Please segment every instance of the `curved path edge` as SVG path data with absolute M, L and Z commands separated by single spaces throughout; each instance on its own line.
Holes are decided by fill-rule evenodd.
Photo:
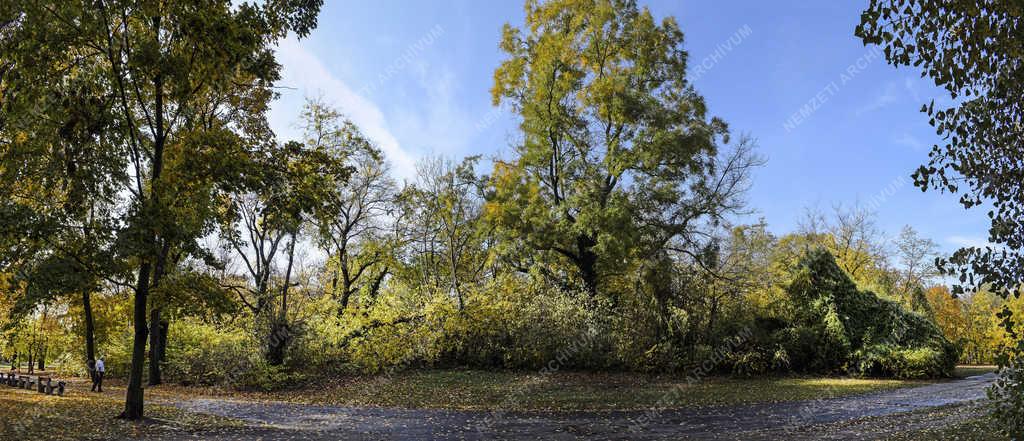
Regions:
M 959 380 L 867 394 L 815 400 L 692 409 L 639 410 L 629 411 L 523 412 L 369 408 L 203 398 L 176 401 L 160 400 L 161 404 L 171 405 L 184 410 L 239 419 L 268 430 L 260 439 L 279 439 L 272 434 L 302 432 L 307 439 L 577 439 L 656 439 L 673 438 L 718 439 L 753 433 L 794 434 L 805 433 L 809 426 L 903 413 L 984 399 L 985 389 L 996 378 L 994 373 Z

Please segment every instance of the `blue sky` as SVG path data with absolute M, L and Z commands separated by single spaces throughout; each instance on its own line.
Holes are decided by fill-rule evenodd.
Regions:
M 987 221 L 982 211 L 964 211 L 953 196 L 922 192 L 913 186 L 909 174 L 927 159 L 928 148 L 938 140 L 919 108 L 931 99 L 946 103 L 943 93 L 913 70 L 893 68 L 852 34 L 866 2 L 642 1 L 657 17 L 675 16 L 685 34 L 694 85 L 706 98 L 711 112 L 727 120 L 734 135 L 747 134 L 755 138 L 768 163 L 756 172 L 748 200 L 756 212 L 747 222 L 763 216 L 774 232 L 787 232 L 795 228 L 806 207 L 815 206 L 825 210 L 836 204 L 869 206 L 877 213 L 878 226 L 893 236 L 907 223 L 938 242 L 944 250 L 985 242 Z M 492 73 L 503 58 L 497 47 L 503 23 L 521 24 L 523 17 L 522 1 L 327 1 L 314 34 L 301 41 L 290 39 L 281 44 L 277 55 L 284 66 L 282 97 L 273 107 L 270 120 L 281 138 L 294 137 L 296 117 L 305 97 L 320 97 L 352 118 L 384 151 L 399 179 L 412 176 L 416 159 L 429 154 L 457 158 L 472 154 L 507 155 L 516 132 L 514 116 L 491 106 Z

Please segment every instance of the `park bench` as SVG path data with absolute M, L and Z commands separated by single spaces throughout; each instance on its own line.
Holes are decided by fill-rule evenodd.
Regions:
M 66 383 L 62 381 L 58 381 L 55 385 L 51 377 L 45 377 L 45 386 L 43 383 L 43 379 L 42 376 L 39 380 L 39 392 L 44 393 L 48 395 L 53 395 L 56 390 L 58 396 L 63 396 L 64 391 Z
M 4 374 L 0 373 L 0 384 L 6 384 L 10 386 L 28 390 L 35 389 L 40 393 L 44 393 L 48 395 L 54 395 L 63 396 L 66 389 L 66 382 L 62 381 L 53 381 L 52 377 L 47 377 L 39 376 L 34 378 L 30 376 L 22 375 L 17 375 L 13 373 Z

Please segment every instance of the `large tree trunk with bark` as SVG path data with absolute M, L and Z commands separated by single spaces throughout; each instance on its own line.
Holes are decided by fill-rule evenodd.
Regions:
M 577 245 L 578 255 L 574 262 L 580 271 L 581 277 L 585 288 L 591 299 L 594 299 L 598 293 L 598 276 L 597 263 L 598 257 L 592 248 L 597 245 L 597 241 L 588 236 L 582 235 L 577 238 Z
M 283 364 L 288 342 L 291 338 L 289 327 L 287 323 L 279 321 L 279 319 L 274 319 L 270 329 L 270 334 L 267 343 L 267 348 L 266 359 L 267 363 L 273 366 L 279 366 Z
M 143 419 L 143 395 L 142 380 L 145 357 L 146 342 L 148 334 L 147 323 L 147 299 L 149 291 L 151 264 L 145 261 L 140 266 L 137 284 L 135 290 L 133 315 L 134 327 L 133 347 L 126 398 L 125 408 L 119 418 L 134 420 Z
M 142 377 L 146 354 L 148 298 L 153 275 L 153 255 L 158 253 L 145 252 L 142 256 L 135 292 L 133 309 L 134 331 L 132 356 L 126 398 L 125 409 L 119 417 L 130 420 L 139 420 L 143 418 L 144 395 L 142 384 Z M 152 170 L 149 192 L 150 201 L 142 201 L 143 212 L 147 216 L 153 216 L 151 208 L 160 207 L 160 181 L 162 173 L 164 149 L 167 141 L 164 126 L 164 111 L 163 76 L 161 72 L 154 77 L 155 103 L 154 113 L 155 121 L 155 133 L 153 139 Z M 147 225 L 146 245 L 155 247 L 158 243 L 157 233 L 151 225 Z M 161 17 L 157 16 L 153 18 L 154 35 L 159 35 L 161 31 Z M 144 188 L 138 188 L 141 195 Z

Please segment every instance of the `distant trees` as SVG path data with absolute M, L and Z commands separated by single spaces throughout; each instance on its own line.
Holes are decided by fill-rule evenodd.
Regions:
M 419 276 L 423 283 L 445 288 L 462 310 L 465 303 L 463 284 L 478 282 L 490 259 L 489 252 L 491 226 L 483 223 L 486 177 L 477 176 L 475 169 L 479 157 L 468 157 L 458 164 L 444 158 L 428 158 L 419 164 L 416 181 L 404 191 L 403 195 L 411 225 L 409 238 L 411 247 L 417 255 L 413 260 L 424 272 Z

